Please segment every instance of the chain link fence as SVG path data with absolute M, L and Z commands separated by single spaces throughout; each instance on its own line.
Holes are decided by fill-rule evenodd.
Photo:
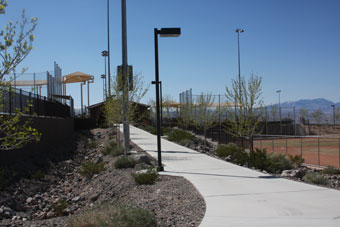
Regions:
M 288 155 L 299 155 L 304 159 L 306 164 L 310 164 L 320 166 L 332 166 L 340 169 L 340 136 L 295 136 L 267 135 L 269 136 L 261 135 L 255 135 L 254 138 L 254 148 L 265 149 L 269 152 L 278 153 L 282 153 Z

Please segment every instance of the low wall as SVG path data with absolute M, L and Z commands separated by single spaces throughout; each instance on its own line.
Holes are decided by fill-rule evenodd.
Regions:
M 71 152 L 66 149 L 56 149 L 63 145 L 67 142 L 72 142 L 72 138 L 74 134 L 74 120 L 71 118 L 65 118 L 33 117 L 32 120 L 32 127 L 37 129 L 42 134 L 40 142 L 33 142 L 20 149 L 16 150 L 4 151 L 0 151 L 0 166 L 8 167 L 20 171 L 24 171 L 27 169 L 31 169 L 32 165 L 35 166 L 39 166 L 43 167 L 46 163 L 46 160 L 53 158 L 57 158 L 64 155 L 60 153 L 64 153 Z M 23 121 L 26 119 L 23 117 Z

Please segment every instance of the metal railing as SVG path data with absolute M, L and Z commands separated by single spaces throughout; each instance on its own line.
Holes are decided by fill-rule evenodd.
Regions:
M 65 104 L 52 98 L 48 98 L 45 96 L 40 96 L 40 95 L 25 91 L 21 89 L 16 89 L 12 87 L 0 87 L 0 96 L 1 100 L 0 107 L 0 113 L 3 114 L 10 114 L 10 115 L 18 113 L 20 111 L 26 115 L 33 116 L 45 116 L 66 118 L 69 117 L 73 117 L 74 113 L 73 108 L 73 101 L 72 96 Z

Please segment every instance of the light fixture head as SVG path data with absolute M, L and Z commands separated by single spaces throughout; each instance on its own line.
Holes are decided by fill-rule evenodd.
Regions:
M 181 34 L 181 28 L 160 28 L 162 29 L 158 30 L 158 35 L 159 33 L 160 37 L 179 37 Z
M 107 55 L 108 57 L 108 51 L 105 50 L 101 52 L 102 56 L 106 57 Z

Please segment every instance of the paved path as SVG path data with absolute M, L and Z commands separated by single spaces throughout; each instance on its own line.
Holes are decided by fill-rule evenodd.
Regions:
M 210 157 L 174 143 L 162 139 L 162 161 L 165 166 L 165 170 L 164 174 L 168 174 L 182 176 L 189 180 L 198 190 L 204 198 L 206 203 L 206 212 L 204 217 L 200 226 L 205 227 L 224 226 L 222 227 L 234 226 L 238 226 L 280 227 L 278 226 L 297 227 L 340 227 L 340 191 L 300 183 L 289 180 L 277 178 L 272 178 L 271 176 Z M 135 127 L 131 126 L 130 129 L 132 141 L 155 158 L 157 158 L 156 145 L 156 136 Z

